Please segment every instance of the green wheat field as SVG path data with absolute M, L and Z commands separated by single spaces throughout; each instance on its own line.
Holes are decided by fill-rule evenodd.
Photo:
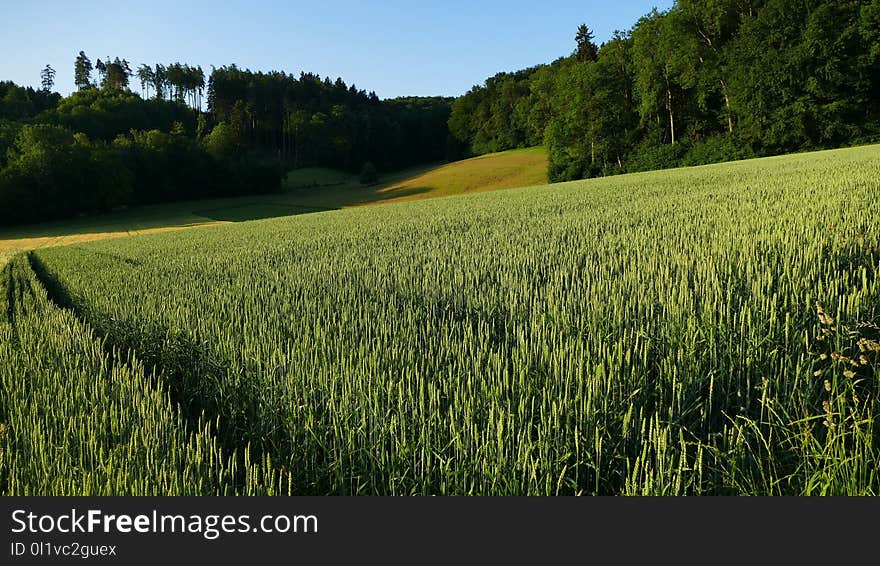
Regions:
M 880 493 L 880 278 L 880 146 L 846 149 L 220 225 L 19 253 L 8 260 L 0 281 L 0 490 L 9 495 L 149 494 L 616 495 L 799 495 Z

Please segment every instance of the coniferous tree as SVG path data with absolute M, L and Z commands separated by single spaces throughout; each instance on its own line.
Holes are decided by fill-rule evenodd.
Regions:
M 577 60 L 582 62 L 589 61 L 596 61 L 598 54 L 598 49 L 596 45 L 593 41 L 594 35 L 585 23 L 579 25 L 575 38 L 577 46 L 576 51 L 576 56 Z
M 153 70 L 151 66 L 143 64 L 138 68 L 137 74 L 141 85 L 142 98 L 149 98 L 149 90 L 155 83 L 155 78 Z
M 164 100 L 166 91 L 167 81 L 167 74 L 165 66 L 160 64 L 155 64 L 152 77 L 153 77 L 153 86 L 155 93 L 155 98 L 158 100 Z
M 99 75 L 99 85 L 103 85 L 107 70 L 106 64 L 99 58 L 95 64 L 95 68 Z
M 50 93 L 54 84 L 54 79 L 56 72 L 48 63 L 45 68 L 41 72 L 41 85 L 43 92 Z
M 80 51 L 75 61 L 75 67 L 74 80 L 75 84 L 79 90 L 84 90 L 93 86 L 91 80 L 91 74 L 93 67 L 91 62 L 84 52 Z

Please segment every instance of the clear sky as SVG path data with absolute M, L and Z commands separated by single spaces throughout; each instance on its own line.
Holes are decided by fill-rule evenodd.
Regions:
M 344 80 L 386 98 L 408 95 L 459 95 L 498 72 L 517 70 L 556 59 L 573 51 L 577 24 L 585 22 L 595 31 L 597 44 L 609 39 L 615 30 L 627 30 L 654 7 L 668 10 L 674 0 L 564 0 L 545 2 L 538 0 L 447 0 L 443 2 L 385 0 L 339 1 L 142 0 L 138 1 L 0 0 L 0 79 L 39 88 L 41 70 L 48 62 L 57 70 L 55 90 L 67 95 L 73 88 L 73 63 L 78 52 L 83 49 L 93 62 L 99 57 L 125 57 L 132 65 L 179 62 L 202 66 L 208 74 L 212 65 L 234 64 L 253 70 L 280 70 L 298 75 L 301 70 Z M 136 78 L 131 88 L 140 89 Z

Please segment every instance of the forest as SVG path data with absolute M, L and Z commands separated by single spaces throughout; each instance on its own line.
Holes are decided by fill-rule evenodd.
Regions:
M 181 63 L 142 65 L 134 71 L 125 59 L 92 61 L 81 51 L 74 61 L 76 91 L 66 98 L 52 91 L 55 70 L 46 65 L 40 90 L 0 81 L 0 223 L 32 222 L 111 210 L 123 206 L 188 199 L 273 192 L 281 189 L 283 176 L 290 168 L 324 166 L 357 172 L 365 169 L 389 171 L 421 163 L 443 161 L 447 156 L 450 98 L 401 98 L 384 100 L 344 82 L 304 72 L 297 78 L 282 72 L 254 72 L 231 65 L 212 69 L 206 80 L 204 70 Z
M 554 182 L 629 172 L 699 164 L 880 141 L 880 0 L 678 0 L 668 12 L 655 10 L 599 46 L 587 23 L 577 27 L 574 52 L 545 65 L 495 75 L 457 99 L 443 97 L 380 99 L 375 93 L 312 73 L 257 72 L 227 64 L 209 71 L 182 63 L 142 65 L 135 69 L 124 59 L 92 60 L 81 50 L 74 61 L 76 91 L 66 98 L 52 92 L 55 70 L 46 65 L 40 89 L 0 82 L 0 223 L 37 221 L 161 201 L 279 191 L 287 170 L 317 165 L 354 172 L 398 170 L 415 164 L 447 161 L 510 149 L 545 145 L 549 154 L 548 178 Z
M 645 15 L 628 32 L 617 32 L 611 40 L 597 45 L 588 24 L 577 28 L 574 52 L 549 64 L 491 77 L 454 102 L 449 123 L 450 131 L 467 156 L 543 144 L 549 149 L 549 177 L 554 182 L 636 171 L 715 162 L 880 141 L 880 0 L 678 0 L 672 10 Z

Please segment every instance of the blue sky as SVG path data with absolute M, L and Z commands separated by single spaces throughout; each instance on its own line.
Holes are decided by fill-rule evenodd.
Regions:
M 0 79 L 38 87 L 40 70 L 49 62 L 57 71 L 55 90 L 67 95 L 73 88 L 73 61 L 81 49 L 92 59 L 120 56 L 134 65 L 179 62 L 202 66 L 208 74 L 212 65 L 234 64 L 254 70 L 281 70 L 298 74 L 303 70 L 344 80 L 386 98 L 407 95 L 459 95 L 499 71 L 511 71 L 554 60 L 573 51 L 576 26 L 584 21 L 595 31 L 597 43 L 608 39 L 616 29 L 626 30 L 654 7 L 668 10 L 673 0 L 495 1 L 459 1 L 431 2 L 386 0 L 382 1 L 193 1 L 143 0 L 136 2 L 48 0 L 37 2 L 22 0 L 0 0 Z

